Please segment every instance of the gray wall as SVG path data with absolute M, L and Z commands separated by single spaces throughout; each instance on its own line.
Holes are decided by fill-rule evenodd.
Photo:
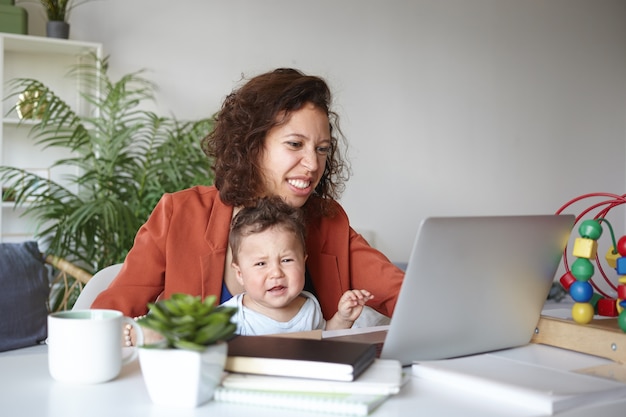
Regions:
M 95 0 L 75 9 L 71 18 L 71 38 L 104 43 L 105 53 L 110 54 L 113 75 L 145 68 L 160 87 L 157 106 L 161 113 L 172 113 L 181 118 L 196 118 L 215 112 L 223 98 L 241 78 L 279 66 L 291 66 L 326 77 L 335 92 L 336 110 L 342 115 L 342 127 L 348 139 L 353 173 L 342 201 L 354 225 L 393 260 L 406 261 L 420 220 L 432 215 L 551 213 L 577 195 L 600 191 L 625 193 L 626 127 L 626 2 L 622 0 L 337 0 L 306 1 L 278 0 Z M 31 34 L 43 33 L 43 26 L 32 19 Z M 618 226 L 625 215 L 615 208 Z

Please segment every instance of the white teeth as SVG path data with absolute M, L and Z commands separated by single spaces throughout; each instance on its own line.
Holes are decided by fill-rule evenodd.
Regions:
M 300 189 L 304 189 L 310 186 L 310 181 L 299 180 L 295 180 L 292 179 L 288 180 L 288 183 L 293 186 Z

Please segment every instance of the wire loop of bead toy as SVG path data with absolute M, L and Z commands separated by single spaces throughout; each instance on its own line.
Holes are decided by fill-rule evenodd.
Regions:
M 567 245 L 563 255 L 563 261 L 566 270 L 559 282 L 570 295 L 574 302 L 572 309 L 572 319 L 578 324 L 588 324 L 597 315 L 608 317 L 617 317 L 617 321 L 621 330 L 626 332 L 626 235 L 616 241 L 613 228 L 606 218 L 611 209 L 626 203 L 626 194 L 622 195 L 607 193 L 591 193 L 582 195 L 571 200 L 562 206 L 555 214 L 560 214 L 569 207 L 584 200 L 594 198 L 603 198 L 602 202 L 597 202 L 583 210 L 576 218 L 575 225 L 580 223 L 578 230 L 579 237 L 575 239 L 572 254 L 576 259 L 570 267 L 567 256 Z M 598 240 L 603 232 L 603 224 L 610 230 L 612 245 L 605 255 L 606 264 L 618 274 L 618 284 L 614 284 L 604 271 L 598 255 Z M 610 295 L 599 286 L 592 278 L 597 270 L 614 295 Z M 583 219 L 589 215 L 593 215 L 593 219 Z M 595 209 L 597 213 L 592 214 Z

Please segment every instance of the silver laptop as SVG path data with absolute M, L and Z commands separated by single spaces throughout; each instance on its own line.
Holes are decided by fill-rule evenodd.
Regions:
M 574 215 L 532 215 L 528 216 L 454 217 L 434 217 L 425 219 L 420 226 L 409 261 L 397 303 L 382 347 L 381 358 L 397 359 L 407 366 L 414 361 L 450 358 L 524 345 L 530 341 L 553 281 L 575 220 Z

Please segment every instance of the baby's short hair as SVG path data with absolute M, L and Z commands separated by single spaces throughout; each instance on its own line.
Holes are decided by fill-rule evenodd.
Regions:
M 256 205 L 245 207 L 236 214 L 231 223 L 229 238 L 229 244 L 231 248 L 234 263 L 238 263 L 238 255 L 243 238 L 253 234 L 262 232 L 273 227 L 281 228 L 283 230 L 294 233 L 298 241 L 302 244 L 302 249 L 306 254 L 304 217 L 301 209 L 293 207 L 288 204 L 278 197 L 265 197 L 257 200 Z

